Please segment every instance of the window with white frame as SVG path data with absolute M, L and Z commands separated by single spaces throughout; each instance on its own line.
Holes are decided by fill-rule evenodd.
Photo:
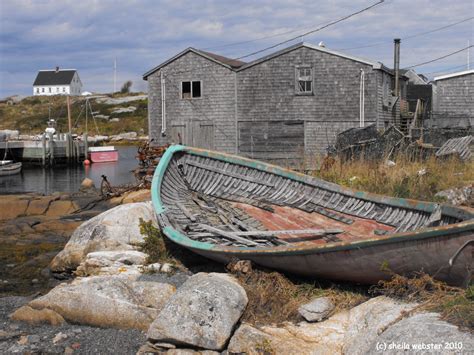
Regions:
M 312 94 L 313 92 L 313 75 L 312 68 L 307 66 L 303 66 L 301 67 L 297 67 L 296 70 L 296 92 L 299 94 Z
M 201 96 L 201 81 L 183 81 L 181 84 L 181 98 L 183 99 L 200 98 Z

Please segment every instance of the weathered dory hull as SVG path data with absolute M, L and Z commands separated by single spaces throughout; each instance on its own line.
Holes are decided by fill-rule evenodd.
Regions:
M 387 265 L 392 272 L 403 275 L 409 275 L 416 271 L 422 271 L 434 276 L 438 280 L 444 281 L 452 285 L 461 286 L 467 285 L 471 277 L 472 253 L 468 248 L 464 248 L 459 254 L 453 266 L 448 265 L 450 258 L 468 241 L 474 239 L 474 233 L 465 233 L 449 234 L 425 240 L 419 240 L 399 242 L 355 248 L 350 247 L 324 251 L 319 249 L 296 251 L 290 251 L 278 254 L 271 251 L 247 252 L 227 250 L 205 250 L 191 247 L 187 248 L 200 255 L 219 262 L 226 263 L 236 259 L 251 260 L 259 265 L 289 273 L 311 277 L 369 284 L 374 284 L 383 279 L 390 279 L 392 273 L 383 270 L 382 265 Z M 435 255 L 436 261 L 432 260 Z
M 448 206 L 441 206 L 443 216 L 438 227 L 423 227 L 440 206 L 432 203 L 392 198 L 354 191 L 267 164 L 239 157 L 182 146 L 171 146 L 162 158 L 153 178 L 152 196 L 159 222 L 165 235 L 174 242 L 210 259 L 226 263 L 233 259 L 249 259 L 260 265 L 286 272 L 321 278 L 367 283 L 375 283 L 379 280 L 390 278 L 390 273 L 381 269 L 384 264 L 395 273 L 408 274 L 417 271 L 423 271 L 454 285 L 464 285 L 470 277 L 473 261 L 474 216 L 469 211 Z M 293 208 L 306 209 L 308 201 L 314 202 L 322 199 L 312 197 L 304 201 L 294 193 L 287 193 L 289 186 L 323 189 L 344 197 L 329 197 L 319 205 L 313 204 L 317 210 L 308 210 L 313 214 L 324 207 L 360 219 L 372 216 L 374 220 L 393 225 L 392 234 L 381 236 L 372 235 L 360 240 L 343 240 L 316 245 L 310 243 L 281 245 L 269 247 L 226 246 L 197 240 L 182 228 L 187 218 L 194 218 L 183 205 L 189 198 L 189 190 L 231 200 L 246 201 L 253 196 L 257 198 L 264 196 L 265 187 L 269 191 L 267 195 L 283 197 Z M 406 227 L 396 219 L 401 215 L 410 217 L 410 222 L 417 226 L 417 230 L 400 232 Z M 276 187 L 269 187 L 273 176 L 282 179 L 293 179 L 292 184 L 276 182 Z M 243 177 L 242 172 L 250 173 L 251 169 L 258 171 L 259 180 Z M 217 161 L 221 168 L 210 168 L 203 166 L 210 159 Z M 278 204 L 278 200 L 267 197 L 265 201 Z M 329 205 L 335 201 L 341 202 L 339 207 Z M 230 165 L 237 165 L 244 170 L 232 169 Z M 223 177 L 231 176 L 230 182 L 226 183 Z M 176 174 L 172 169 L 182 170 L 182 174 Z M 320 196 L 319 190 L 310 194 Z M 364 209 L 364 203 L 369 205 L 373 207 Z M 367 213 L 374 209 L 373 203 L 377 205 L 373 213 Z M 357 207 L 351 210 L 351 202 Z M 191 168 L 181 166 L 188 163 Z M 449 260 L 454 258 L 451 266 Z M 185 212 L 186 217 L 179 214 Z M 191 157 L 188 162 L 187 155 Z M 391 211 L 395 217 L 390 216 Z

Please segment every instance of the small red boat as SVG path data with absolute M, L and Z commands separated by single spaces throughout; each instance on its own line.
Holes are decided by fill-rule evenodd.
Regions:
M 91 147 L 88 149 L 90 160 L 94 163 L 109 162 L 113 162 L 118 161 L 118 153 L 117 148 L 116 150 L 114 146 L 104 146 L 100 147 Z

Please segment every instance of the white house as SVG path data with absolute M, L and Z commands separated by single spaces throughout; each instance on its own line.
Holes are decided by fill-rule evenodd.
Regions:
M 33 95 L 80 95 L 82 91 L 82 83 L 79 77 L 77 70 L 73 69 L 60 69 L 57 66 L 55 70 L 40 70 L 33 84 Z

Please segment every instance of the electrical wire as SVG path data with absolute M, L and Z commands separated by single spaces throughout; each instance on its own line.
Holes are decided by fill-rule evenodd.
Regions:
M 262 49 L 245 55 L 240 57 L 236 58 L 238 60 L 258 54 L 277 47 L 284 44 L 288 43 L 294 40 L 308 35 L 322 30 L 336 24 L 346 20 L 352 17 L 369 10 L 383 3 L 385 0 L 381 0 L 369 6 L 356 12 L 352 13 L 337 20 L 331 22 L 325 25 L 297 36 Z
M 421 74 L 425 75 L 430 75 L 434 74 L 443 73 L 453 70 L 463 68 L 467 66 L 467 64 L 463 64 L 464 65 L 461 65 L 444 69 L 442 70 L 430 72 L 424 73 Z M 468 63 L 470 66 L 470 64 L 474 64 L 474 61 Z
M 440 60 L 451 56 L 466 50 L 470 48 L 474 47 L 474 45 L 469 45 L 471 46 L 468 46 L 456 51 L 445 55 L 428 61 L 420 63 L 403 68 L 405 69 L 409 69 L 424 65 Z
M 462 20 L 437 28 L 428 31 L 422 32 L 407 36 L 401 38 L 402 41 L 405 41 L 414 38 L 422 36 L 436 32 L 449 28 L 474 19 L 474 15 L 473 17 L 466 18 Z M 335 49 L 338 50 L 352 50 L 357 49 L 374 47 L 382 45 L 387 45 L 392 43 L 387 40 L 383 40 L 385 41 L 375 42 L 370 44 L 354 47 Z
M 261 37 L 255 39 L 225 44 L 219 46 L 202 48 L 202 50 L 212 50 L 224 48 L 245 44 L 256 42 L 262 40 L 278 37 L 288 34 L 300 31 L 300 30 L 316 26 L 320 26 L 326 23 L 320 23 L 320 24 L 309 26 L 307 26 L 275 34 Z

